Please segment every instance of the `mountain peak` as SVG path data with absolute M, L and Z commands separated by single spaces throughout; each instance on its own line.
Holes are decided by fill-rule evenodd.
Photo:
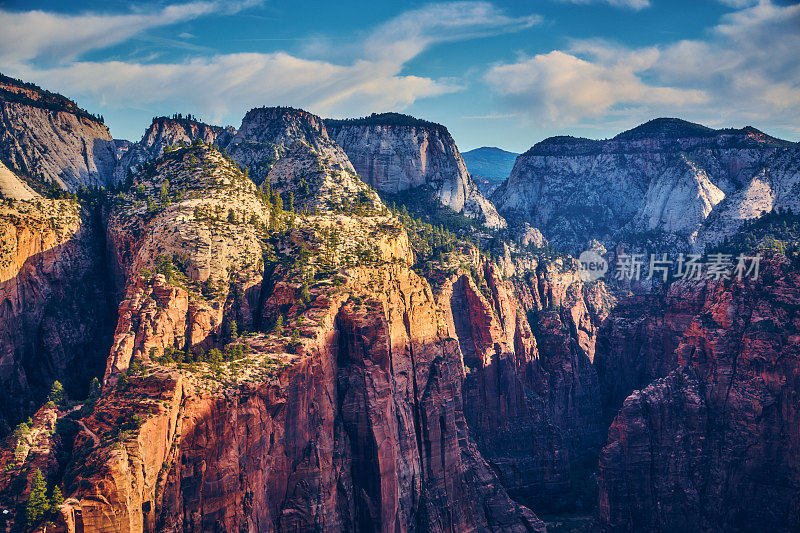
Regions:
M 695 137 L 708 137 L 718 134 L 717 130 L 702 125 L 677 118 L 656 118 L 642 124 L 632 129 L 623 132 L 614 137 L 615 140 L 630 140 L 644 138 L 659 138 L 668 139 Z
M 42 88 L 37 85 L 4 75 L 0 73 L 0 101 L 4 101 L 19 103 L 52 111 L 67 112 L 104 125 L 103 116 L 96 116 L 81 108 L 72 100 L 60 94 L 52 92 Z
M 359 118 L 341 119 L 325 119 L 326 125 L 333 126 L 351 125 L 352 126 L 368 125 L 385 126 L 398 126 L 421 127 L 436 129 L 446 129 L 443 125 L 433 122 L 417 118 L 413 116 L 394 112 L 386 112 L 382 113 L 372 113 L 371 115 Z

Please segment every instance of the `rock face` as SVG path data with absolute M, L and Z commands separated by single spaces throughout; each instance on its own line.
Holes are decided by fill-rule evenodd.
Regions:
M 302 110 L 284 107 L 263 107 L 250 110 L 243 119 L 241 126 L 227 148 L 228 153 L 239 163 L 246 166 L 249 170 L 251 178 L 258 184 L 262 183 L 275 163 L 296 143 L 300 143 L 320 157 L 329 165 L 339 170 L 354 172 L 351 164 L 343 150 L 329 136 L 323 120 L 317 116 Z
M 110 303 L 104 268 L 104 239 L 90 213 L 79 208 L 73 200 L 36 200 L 18 201 L 9 206 L 0 207 L 0 358 L 0 384 L 5 392 L 0 399 L 0 434 L 6 435 L 10 427 L 22 420 L 40 404 L 54 380 L 61 380 L 69 393 L 83 398 L 89 379 L 102 373 L 105 347 L 114 321 L 113 307 Z
M 781 154 L 794 148 L 793 143 L 777 140 L 749 127 L 738 130 L 715 130 L 676 119 L 656 119 L 605 141 L 560 137 L 551 138 L 539 143 L 518 158 L 510 177 L 491 197 L 501 214 L 515 223 L 528 222 L 541 229 L 552 243 L 578 253 L 589 239 L 597 238 L 608 248 L 620 242 L 635 242 L 638 235 L 656 231 L 677 238 L 685 247 L 694 246 L 705 222 L 716 209 L 725 209 L 728 214 L 725 218 L 738 220 L 748 217 L 747 199 L 724 201 L 729 196 L 747 196 L 743 191 L 760 187 L 753 183 L 766 168 L 779 167 Z M 789 194 L 784 194 L 782 202 L 769 202 L 770 208 L 796 202 Z M 785 178 L 776 177 L 769 187 L 783 191 Z M 704 237 L 703 243 L 713 239 Z
M 800 276 L 784 257 L 768 261 L 757 281 L 745 280 L 686 287 L 702 305 L 682 335 L 674 354 L 676 369 L 628 397 L 610 428 L 608 443 L 601 454 L 599 476 L 599 519 L 602 526 L 612 530 L 722 531 L 727 530 L 754 531 L 760 530 L 791 531 L 800 527 L 797 511 L 800 500 L 800 470 L 797 433 L 800 409 L 797 399 L 800 382 L 800 329 Z
M 620 301 L 598 331 L 594 364 L 600 383 L 605 424 L 610 425 L 626 398 L 632 391 L 644 388 L 654 380 L 664 377 L 677 367 L 677 357 L 675 351 L 680 343 L 684 333 L 701 310 L 706 298 L 705 286 L 678 283 L 670 285 L 668 290 L 660 289 L 649 294 L 631 296 Z
M 726 197 L 712 212 L 698 234 L 696 248 L 701 249 L 708 244 L 716 244 L 725 238 L 735 234 L 744 221 L 754 219 L 775 209 L 791 210 L 795 213 L 800 212 L 800 147 L 796 147 L 779 151 L 767 160 L 762 168 L 742 187 Z
M 379 208 L 358 217 L 335 213 L 301 216 L 283 213 L 275 223 L 291 228 L 283 239 L 252 242 L 275 208 L 266 204 L 233 164 L 206 145 L 172 152 L 156 162 L 154 177 L 143 178 L 144 194 L 159 190 L 167 178 L 169 203 L 150 210 L 137 203 L 138 183 L 109 218 L 109 241 L 126 289 L 101 399 L 76 439 L 76 451 L 85 459 L 76 479 L 66 487 L 67 501 L 60 514 L 66 531 L 284 531 L 288 530 L 397 531 L 544 531 L 544 526 L 532 512 L 510 499 L 468 432 L 462 393 L 464 374 L 460 349 L 428 283 L 407 266 L 414 260 L 405 231 Z M 228 365 L 189 360 L 183 370 L 162 362 L 161 353 L 189 348 L 242 346 L 248 358 Z M 234 208 L 245 204 L 260 220 L 241 224 L 202 215 L 224 198 Z M 188 276 L 166 278 L 154 254 L 182 254 Z M 203 263 L 198 239 L 176 234 L 182 228 L 201 230 L 209 232 L 211 262 Z M 227 345 L 223 325 L 233 317 L 251 332 Z M 197 291 L 199 280 L 220 280 L 218 293 L 207 296 Z M 370 245 L 375 251 L 355 262 L 345 260 L 352 249 Z M 270 256 L 276 254 L 267 268 L 253 267 L 246 254 Z M 332 248 L 320 237 L 336 226 L 343 238 Z M 329 260 L 353 266 L 323 275 Z M 308 276 L 319 280 L 302 296 L 301 286 Z M 237 290 L 237 283 L 260 276 L 264 279 Z M 142 274 L 146 266 L 159 268 L 160 275 Z M 311 259 L 305 259 L 301 249 L 311 250 Z
M 0 163 L 0 197 L 17 200 L 30 200 L 41 196 L 28 185 L 7 168 L 1 161 Z
M 181 143 L 190 144 L 196 140 L 201 140 L 206 143 L 213 144 L 223 147 L 229 143 L 235 133 L 233 127 L 225 128 L 209 125 L 190 118 L 163 117 L 155 117 L 139 142 L 131 144 L 117 144 L 117 150 L 119 161 L 115 171 L 116 182 L 120 182 L 126 179 L 129 173 L 135 171 L 137 167 L 162 155 L 167 147 L 178 147 Z
M 484 268 L 483 291 L 468 274 L 457 275 L 443 286 L 441 298 L 451 335 L 459 340 L 467 373 L 464 389 L 467 424 L 482 454 L 497 473 L 504 486 L 514 498 L 539 512 L 550 513 L 591 509 L 594 503 L 594 464 L 602 443 L 604 428 L 601 423 L 598 381 L 591 362 L 597 328 L 608 312 L 602 286 L 585 287 L 572 269 L 565 276 L 555 267 L 536 268 L 516 287 L 501 278 L 495 267 L 487 263 Z M 522 304 L 513 296 L 523 294 Z
M 330 120 L 326 121 L 332 137 L 342 146 L 362 179 L 377 190 L 387 193 L 397 193 L 425 186 L 430 187 L 440 202 L 456 211 L 477 219 L 489 227 L 498 228 L 505 226 L 505 221 L 497 213 L 494 207 L 477 189 L 451 136 L 444 126 L 401 115 L 389 113 L 352 120 Z
M 0 75 L 0 160 L 10 168 L 45 182 L 55 182 L 67 190 L 76 191 L 81 185 L 104 186 L 112 183 L 116 159 L 115 144 L 107 128 L 102 121 L 82 110 L 73 102 L 62 96 L 42 90 L 34 85 Z

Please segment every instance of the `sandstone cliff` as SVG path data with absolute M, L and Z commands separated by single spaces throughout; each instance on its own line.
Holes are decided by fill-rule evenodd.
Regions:
M 800 499 L 800 469 L 796 428 L 800 411 L 796 399 L 800 385 L 799 330 L 800 278 L 787 259 L 775 256 L 764 267 L 758 280 L 728 281 L 682 288 L 695 294 L 701 305 L 683 333 L 673 355 L 676 369 L 626 399 L 609 432 L 608 443 L 600 456 L 599 483 L 599 519 L 602 526 L 610 530 L 723 531 L 792 531 L 800 526 L 797 510 Z
M 500 228 L 506 225 L 493 206 L 477 189 L 451 136 L 444 126 L 401 115 L 389 113 L 352 120 L 330 120 L 326 121 L 332 136 L 347 154 L 361 178 L 377 190 L 386 193 L 396 193 L 428 185 L 442 204 L 479 221 L 491 228 Z
M 529 510 L 511 500 L 473 442 L 467 428 L 461 389 L 464 377 L 460 348 L 427 282 L 408 268 L 415 260 L 404 229 L 381 208 L 357 217 L 334 210 L 309 216 L 283 212 L 273 221 L 274 209 L 232 163 L 205 145 L 172 152 L 157 161 L 152 177 L 142 175 L 110 214 L 109 242 L 120 268 L 118 279 L 125 291 L 101 400 L 76 439 L 77 477 L 65 487 L 68 498 L 61 515 L 67 531 L 350 530 L 364 531 L 543 530 L 543 525 Z M 216 217 L 214 206 L 223 199 L 228 209 L 241 209 L 254 217 Z M 150 208 L 137 195 L 163 195 L 167 199 Z M 157 254 L 183 258 L 167 270 Z M 223 327 L 234 318 L 245 334 L 238 336 Z M 204 294 L 203 279 L 216 281 L 217 292 Z M 344 238 L 331 241 L 331 228 Z M 202 231 L 207 232 L 208 246 L 202 246 Z
M 76 191 L 80 185 L 104 186 L 112 183 L 116 160 L 115 145 L 107 127 L 97 118 L 80 109 L 75 103 L 62 96 L 43 90 L 33 85 L 0 75 L 0 160 L 12 169 L 18 171 L 45 182 L 54 182 L 67 190 Z
M 35 199 L 30 201 L 15 201 L 0 208 L 0 383 L 5 391 L 0 400 L 0 434 L 5 434 L 39 405 L 54 380 L 62 380 L 69 393 L 84 394 L 90 378 L 102 372 L 103 351 L 114 316 L 109 306 L 103 257 L 103 238 L 91 213 L 81 208 L 72 200 Z
M 620 242 L 635 242 L 644 234 L 658 232 L 665 234 L 673 245 L 686 247 L 693 246 L 704 223 L 717 206 L 725 206 L 724 199 L 754 186 L 751 182 L 766 168 L 779 164 L 770 162 L 772 157 L 791 149 L 794 144 L 770 137 L 752 128 L 737 130 L 715 130 L 676 119 L 656 119 L 606 141 L 559 137 L 544 140 L 519 157 L 508 180 L 493 193 L 492 198 L 501 214 L 516 223 L 528 222 L 540 228 L 551 242 L 579 253 L 590 238 L 597 238 L 608 248 Z M 742 201 L 736 201 L 729 212 L 741 209 Z M 728 215 L 733 219 L 747 218 L 747 213 Z M 775 189 L 784 187 L 776 182 Z
M 127 178 L 128 174 L 136 171 L 137 167 L 162 155 L 167 147 L 176 147 L 182 144 L 190 144 L 197 139 L 206 143 L 215 144 L 222 147 L 226 146 L 235 133 L 233 128 L 224 128 L 203 123 L 191 118 L 163 117 L 155 117 L 139 142 L 117 147 L 119 162 L 115 170 L 115 177 L 117 182 L 122 182 Z

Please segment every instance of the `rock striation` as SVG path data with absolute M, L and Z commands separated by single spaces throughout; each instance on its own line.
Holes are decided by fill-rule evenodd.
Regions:
M 701 303 L 673 352 L 662 355 L 674 359 L 675 369 L 626 398 L 609 431 L 608 442 L 599 458 L 599 523 L 605 529 L 623 531 L 655 530 L 742 531 L 792 531 L 800 525 L 797 509 L 800 498 L 800 476 L 796 432 L 799 413 L 797 400 L 800 373 L 799 342 L 800 277 L 787 259 L 777 256 L 768 261 L 758 280 L 711 282 L 681 288 L 695 295 L 691 301 Z M 673 346 L 665 342 L 664 349 L 668 352 Z
M 105 186 L 112 183 L 116 160 L 116 151 L 114 141 L 102 120 L 82 110 L 72 101 L 60 95 L 48 92 L 34 85 L 0 75 L 0 160 L 13 171 L 27 175 L 44 183 L 52 182 L 65 189 L 75 191 L 81 186 Z
M 224 128 L 203 123 L 192 118 L 182 118 L 161 116 L 153 118 L 151 125 L 147 128 L 140 142 L 129 144 L 119 144 L 127 141 L 117 141 L 118 163 L 115 170 L 115 178 L 116 182 L 122 182 L 140 166 L 161 156 L 167 148 L 177 147 L 183 144 L 187 145 L 197 140 L 223 147 L 229 143 L 236 131 L 232 127 Z
M 326 120 L 331 135 L 347 154 L 361 178 L 378 191 L 393 194 L 426 186 L 432 190 L 434 195 L 442 204 L 479 221 L 491 228 L 505 227 L 505 221 L 497 212 L 494 207 L 480 192 L 470 176 L 452 137 L 444 126 L 393 113 L 371 115 L 362 119 Z
M 604 141 L 566 137 L 554 137 L 540 142 L 519 157 L 508 180 L 493 193 L 492 198 L 501 214 L 516 224 L 527 222 L 541 229 L 551 243 L 579 253 L 590 239 L 596 238 L 609 249 L 619 242 L 637 243 L 643 236 L 661 232 L 672 246 L 687 248 L 723 238 L 719 231 L 699 237 L 716 210 L 726 211 L 718 226 L 732 221 L 733 232 L 743 219 L 753 216 L 754 208 L 747 207 L 756 195 L 755 190 L 791 190 L 792 184 L 782 175 L 765 187 L 758 176 L 781 164 L 779 159 L 796 148 L 794 144 L 773 138 L 753 128 L 715 130 L 677 119 L 656 119 Z M 760 202 L 759 209 L 795 205 L 790 194 L 784 194 L 781 201 Z

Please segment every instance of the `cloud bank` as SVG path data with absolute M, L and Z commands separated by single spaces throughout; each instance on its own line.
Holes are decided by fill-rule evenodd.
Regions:
M 757 124 L 768 122 L 790 129 L 800 120 L 800 5 L 779 6 L 763 0 L 722 17 L 720 24 L 710 29 L 705 40 L 685 40 L 666 45 L 643 48 L 630 48 L 606 42 L 577 41 L 568 50 L 557 50 L 524 58 L 512 63 L 494 65 L 485 75 L 485 81 L 509 108 L 534 120 L 560 125 L 583 125 L 619 119 L 639 121 L 656 116 L 686 116 L 714 125 L 745 121 Z
M 123 42 L 149 29 L 224 11 L 228 12 L 245 8 L 250 3 L 194 2 L 169 6 L 154 12 L 107 16 L 93 15 L 59 15 L 37 11 L 13 14 L 0 12 L 3 27 L 10 20 L 15 29 L 13 35 L 0 32 L 0 60 L 14 66 L 14 74 L 74 96 L 90 97 L 112 107 L 150 107 L 153 103 L 178 102 L 181 107 L 201 110 L 215 120 L 234 114 L 240 116 L 248 109 L 260 105 L 295 105 L 329 116 L 349 116 L 387 109 L 403 109 L 419 98 L 437 96 L 460 89 L 451 82 L 401 73 L 406 63 L 437 43 L 519 31 L 540 22 L 537 16 L 510 17 L 488 2 L 454 2 L 430 5 L 406 12 L 374 29 L 353 47 L 349 57 L 339 61 L 306 59 L 283 52 L 220 54 L 190 58 L 181 62 L 90 61 L 80 59 L 88 52 Z M 23 41 L 21 47 L 14 42 L 19 39 Z

